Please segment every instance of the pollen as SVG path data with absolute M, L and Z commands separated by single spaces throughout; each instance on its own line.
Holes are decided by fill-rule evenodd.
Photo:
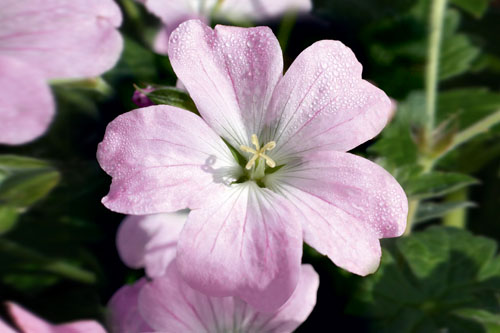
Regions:
M 273 149 L 277 146 L 276 145 L 275 141 L 271 141 L 267 143 L 262 147 L 260 146 L 258 138 L 256 134 L 252 134 L 251 139 L 252 144 L 255 146 L 255 149 L 241 144 L 240 148 L 242 151 L 253 154 L 248 162 L 245 167 L 249 171 L 259 158 L 263 158 L 268 166 L 273 169 L 276 165 L 275 161 L 264 153 Z

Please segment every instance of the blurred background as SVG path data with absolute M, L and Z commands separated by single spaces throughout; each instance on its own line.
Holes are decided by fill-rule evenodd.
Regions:
M 291 15 L 258 24 L 270 26 L 282 43 L 286 67 L 303 50 L 316 41 L 326 39 L 340 40 L 352 49 L 364 67 L 363 77 L 376 84 L 396 101 L 395 116 L 379 137 L 355 149 L 354 153 L 370 158 L 389 170 L 403 186 L 409 197 L 411 233 L 402 238 L 383 240 L 384 253 L 380 270 L 372 276 L 361 278 L 336 267 L 332 262 L 305 245 L 303 262 L 311 263 L 320 275 L 318 302 L 309 319 L 299 328 L 298 332 L 319 332 L 344 331 L 343 326 L 354 332 L 500 332 L 500 260 L 497 254 L 497 244 L 500 239 L 500 125 L 500 1 L 476 0 L 449 0 L 444 17 L 437 76 L 430 78 L 427 69 L 429 64 L 432 0 L 315 0 L 311 14 Z M 100 168 L 95 157 L 97 144 L 102 140 L 106 125 L 117 116 L 136 107 L 133 103 L 134 84 L 143 87 L 152 84 L 175 87 L 176 79 L 167 57 L 153 52 L 151 42 L 161 22 L 134 1 L 119 0 L 125 20 L 120 30 L 125 39 L 125 48 L 117 67 L 103 75 L 104 82 L 86 87 L 58 84 L 52 86 L 57 102 L 57 116 L 50 129 L 42 138 L 22 146 L 0 146 L 0 299 L 15 301 L 48 320 L 58 323 L 87 317 L 104 321 L 106 303 L 118 288 L 143 276 L 144 271 L 127 269 L 119 258 L 115 246 L 116 230 L 124 216 L 107 210 L 99 201 L 108 191 L 110 179 Z M 433 79 L 439 86 L 436 102 L 435 126 L 429 128 L 426 115 Z

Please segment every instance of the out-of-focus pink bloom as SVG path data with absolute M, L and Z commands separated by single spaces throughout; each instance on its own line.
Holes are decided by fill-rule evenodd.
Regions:
M 210 297 L 195 290 L 185 283 L 179 274 L 173 261 L 167 269 L 166 274 L 148 283 L 143 279 L 131 286 L 125 286 L 116 292 L 109 304 L 109 321 L 112 332 L 120 333 L 157 332 L 181 332 L 192 333 L 205 332 L 209 333 L 224 332 L 258 332 L 281 333 L 291 332 L 307 319 L 315 305 L 319 279 L 317 274 L 310 265 L 302 265 L 298 285 L 290 299 L 279 309 L 270 313 L 261 313 L 236 297 Z
M 132 98 L 133 103 L 137 105 L 139 107 L 145 107 L 154 105 L 154 103 L 147 97 L 146 93 L 150 93 L 156 89 L 148 85 L 148 87 L 141 89 L 136 88 Z
M 137 269 L 145 267 L 146 273 L 149 277 L 155 278 L 164 275 L 167 267 L 176 255 L 176 248 L 179 235 L 188 216 L 188 212 L 180 212 L 176 213 L 170 213 L 140 216 L 129 216 L 123 221 L 118 230 L 116 242 L 119 254 L 122 260 L 127 266 Z
M 154 45 L 155 51 L 162 54 L 167 54 L 168 50 L 168 40 L 171 33 L 174 30 L 183 22 L 192 19 L 198 19 L 207 23 L 214 17 L 225 20 L 238 21 L 259 20 L 264 20 L 278 16 L 290 11 L 307 12 L 312 9 L 312 4 L 311 0 L 269 0 L 265 1 L 257 0 L 137 0 L 144 4 L 149 11 L 160 18 L 164 26 L 157 35 Z
M 171 35 L 169 54 L 173 68 L 195 102 L 202 117 L 171 106 L 153 106 L 123 114 L 109 124 L 103 142 L 99 145 L 98 156 L 101 167 L 114 178 L 109 193 L 102 201 L 111 210 L 129 214 L 151 214 L 192 208 L 179 239 L 176 260 L 181 273 L 192 287 L 212 296 L 238 296 L 261 311 L 273 311 L 290 297 L 298 281 L 303 240 L 340 266 L 356 274 L 365 275 L 377 270 L 381 254 L 379 238 L 400 236 L 406 227 L 407 201 L 404 191 L 391 175 L 373 162 L 345 152 L 377 135 L 387 123 L 391 110 L 391 102 L 385 93 L 361 78 L 362 67 L 350 49 L 336 41 L 319 41 L 301 53 L 283 77 L 283 57 L 278 42 L 268 27 L 242 28 L 218 26 L 213 30 L 198 20 L 185 22 Z M 241 165 L 237 163 L 225 141 L 247 158 Z
M 46 80 L 58 78 L 81 78 L 98 76 L 114 66 L 121 52 L 123 42 L 117 28 L 121 23 L 121 14 L 119 8 L 113 0 L 20 0 L 14 1 L 0 0 L 0 131 L 0 143 L 9 144 L 19 144 L 31 141 L 43 134 L 50 123 L 54 113 L 54 102 Z
M 106 333 L 105 329 L 100 324 L 95 321 L 90 320 L 78 321 L 64 324 L 54 325 L 36 316 L 20 306 L 14 303 L 9 302 L 7 305 L 9 313 L 17 327 L 21 330 L 19 333 Z M 16 330 L 13 329 L 0 320 L 0 332 L 5 333 L 16 333 Z

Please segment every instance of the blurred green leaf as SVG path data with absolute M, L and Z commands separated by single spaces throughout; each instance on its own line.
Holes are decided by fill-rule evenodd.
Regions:
M 452 115 L 457 117 L 459 129 L 463 129 L 468 127 L 499 110 L 500 110 L 500 93 L 492 92 L 485 88 L 461 88 L 442 92 L 439 96 L 438 101 L 438 121 L 443 121 L 450 118 Z
M 443 203 L 427 202 L 421 203 L 418 208 L 417 214 L 415 218 L 415 223 L 419 223 L 434 219 L 439 218 L 445 215 L 450 212 L 464 208 L 473 207 L 477 206 L 473 202 L 467 201 L 454 201 L 452 202 L 441 202 Z
M 488 7 L 489 3 L 490 0 L 451 0 L 451 2 L 465 11 L 474 16 L 479 19 L 485 12 Z
M 11 155 L 0 156 L 0 172 L 4 175 L 0 183 L 0 203 L 21 209 L 26 208 L 47 195 L 58 183 L 60 179 L 60 173 L 47 162 L 31 158 Z
M 375 274 L 362 279 L 360 289 L 350 307 L 350 311 L 371 318 L 373 325 L 372 332 L 424 333 L 451 332 L 487 332 L 484 327 L 484 321 L 500 314 L 499 308 L 500 284 L 500 270 L 496 269 L 498 259 L 496 242 L 490 239 L 474 236 L 470 232 L 452 228 L 434 227 L 422 232 L 414 233 L 407 237 L 388 242 L 389 249 L 384 251 L 380 268 Z M 484 313 L 466 316 L 468 309 L 489 311 L 491 316 L 487 317 Z M 491 270 L 489 276 L 481 273 L 486 270 Z
M 478 183 L 478 180 L 470 176 L 464 174 L 439 172 L 435 171 L 418 176 L 413 178 L 406 184 L 405 189 L 408 196 L 414 199 L 424 199 L 443 196 L 444 195 L 450 193 L 467 186 Z
M 0 206 L 0 235 L 1 235 L 7 232 L 13 228 L 17 221 L 19 213 L 18 212 L 15 208 L 7 206 Z
M 198 113 L 197 109 L 193 101 L 189 95 L 184 91 L 174 87 L 162 87 L 151 92 L 145 93 L 148 98 L 155 104 L 160 105 L 169 105 L 185 109 L 195 113 Z
M 471 319 L 478 322 L 482 324 L 485 329 L 486 333 L 500 333 L 500 314 L 494 314 L 490 312 L 484 310 L 476 309 L 461 309 L 454 312 L 459 316 L 466 318 Z
M 381 136 L 369 150 L 376 153 L 380 156 L 384 157 L 389 165 L 396 167 L 400 167 L 404 165 L 413 165 L 417 162 L 418 152 L 418 135 L 423 123 L 423 119 L 425 103 L 425 97 L 421 92 L 417 92 L 410 95 L 404 102 L 398 103 L 394 118 L 382 132 Z
M 443 80 L 466 73 L 471 69 L 473 62 L 478 56 L 480 53 L 480 49 L 472 44 L 467 36 L 463 34 L 456 34 L 443 39 L 439 72 L 439 78 Z

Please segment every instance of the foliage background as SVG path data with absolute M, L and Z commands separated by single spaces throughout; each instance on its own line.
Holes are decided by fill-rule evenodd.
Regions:
M 391 123 L 378 138 L 356 149 L 355 153 L 369 157 L 390 170 L 403 185 L 410 198 L 413 230 L 407 237 L 383 242 L 384 254 L 380 270 L 368 278 L 359 278 L 340 269 L 308 247 L 304 248 L 304 261 L 312 263 L 321 277 L 317 306 L 299 332 L 330 331 L 343 326 L 354 332 L 500 332 L 500 260 L 497 254 L 497 244 L 500 239 L 498 208 L 500 203 L 500 84 L 500 42 L 500 2 L 484 0 L 451 0 L 444 16 L 443 41 L 440 49 L 439 92 L 436 102 L 435 124 L 429 131 L 429 76 L 426 70 L 428 63 L 431 10 L 439 0 L 316 0 L 311 14 L 297 18 L 291 16 L 265 23 L 275 31 L 285 49 L 285 64 L 289 65 L 301 51 L 317 40 L 336 39 L 351 47 L 364 67 L 364 78 L 374 82 L 399 103 L 397 112 Z M 110 179 L 99 167 L 95 158 L 96 146 L 102 139 L 106 125 L 119 114 L 135 108 L 131 100 L 135 84 L 143 86 L 149 83 L 173 86 L 176 80 L 167 58 L 150 51 L 149 43 L 158 25 L 157 20 L 131 1 L 123 0 L 125 49 L 119 64 L 99 81 L 88 81 L 84 84 L 52 85 L 58 104 L 57 117 L 49 132 L 41 139 L 22 147 L 0 147 L 0 300 L 14 300 L 54 323 L 84 318 L 104 319 L 106 302 L 121 285 L 135 281 L 144 272 L 127 269 L 120 261 L 114 243 L 116 230 L 123 216 L 110 212 L 99 203 L 109 188 Z

